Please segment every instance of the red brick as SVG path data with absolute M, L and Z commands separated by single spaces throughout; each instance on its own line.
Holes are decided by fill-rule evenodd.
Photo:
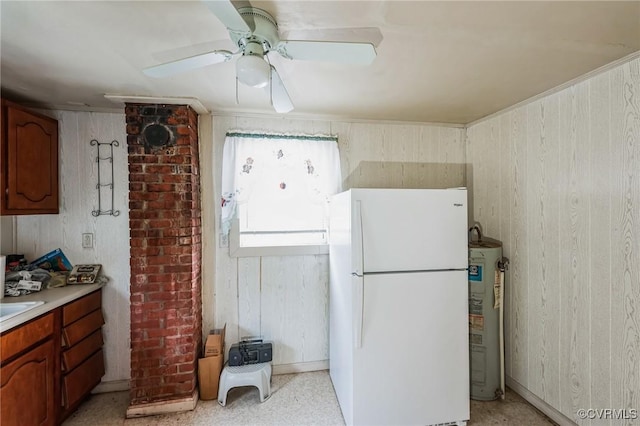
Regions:
M 145 295 L 145 300 L 154 301 L 165 301 L 180 300 L 179 296 L 177 292 L 158 291 L 156 292 L 150 292 Z
M 190 237 L 183 237 L 178 239 L 178 244 L 181 245 L 191 245 L 192 243 L 192 238 Z
M 147 258 L 145 257 L 137 257 L 133 258 L 130 258 L 130 265 L 133 267 L 146 266 L 147 264 Z
M 145 368 L 150 368 L 155 367 L 160 365 L 160 360 L 158 359 L 143 358 L 143 359 L 132 360 L 131 365 L 132 363 L 132 370 L 134 366 L 142 369 Z M 133 351 L 132 353 L 132 359 L 133 357 Z
M 136 324 L 138 328 L 143 329 L 156 329 L 163 326 L 163 325 L 160 319 L 146 319 L 146 320 L 139 322 Z
M 159 197 L 158 193 L 140 192 L 129 193 L 129 199 L 132 200 L 137 200 L 152 201 L 157 200 Z
M 181 194 L 176 185 L 176 191 L 174 192 L 164 192 L 159 194 L 158 196 L 158 200 L 167 201 L 179 201 L 182 199 Z
M 132 210 L 141 210 L 145 208 L 145 203 L 144 201 L 134 200 L 130 200 L 129 203 L 129 209 Z
M 161 273 L 163 272 L 163 268 L 158 266 L 140 266 L 131 269 L 131 273 L 134 274 L 144 273 L 149 274 L 156 274 Z
M 148 338 L 160 337 L 175 336 L 177 332 L 177 328 L 166 328 L 162 329 L 150 329 L 146 330 L 146 335 L 147 333 Z M 163 356 L 165 352 L 171 352 L 172 347 L 167 346 L 163 348 Z
M 171 192 L 175 191 L 175 185 L 170 183 L 156 183 L 152 184 L 151 183 L 147 184 L 147 191 L 152 192 Z M 157 180 L 159 180 L 160 179 L 156 176 Z
M 192 383 L 194 379 L 194 377 L 193 373 L 185 373 L 181 374 L 177 374 L 169 375 L 164 377 L 164 382 L 167 383 Z
M 171 280 L 171 276 L 168 274 L 151 274 L 153 275 L 148 275 L 147 278 L 149 283 L 165 283 L 169 280 Z M 165 292 L 166 288 L 163 286 L 161 286 L 160 290 Z
M 139 155 L 144 154 L 144 147 L 140 144 L 139 139 L 137 135 L 128 135 L 127 138 L 127 151 L 130 156 L 135 155 Z
M 129 190 L 130 192 L 143 191 L 144 187 L 144 183 L 136 182 L 130 182 L 129 185 Z
M 170 273 L 176 273 L 191 272 L 191 266 L 189 265 L 165 265 L 164 267 L 164 271 Z
M 148 221 L 148 224 L 150 228 L 165 228 L 172 227 L 173 225 L 172 221 L 167 219 L 153 219 Z
M 153 339 L 149 339 L 143 340 L 140 345 L 144 348 L 149 348 L 162 347 L 164 343 L 163 339 L 157 338 Z
M 189 309 L 191 309 L 191 305 L 192 305 L 191 301 L 181 300 L 168 300 L 170 301 L 165 301 L 164 304 L 165 309 L 174 309 L 179 310 L 184 308 Z
M 176 238 L 148 238 L 146 241 L 149 246 L 170 246 L 175 244 L 176 242 Z
M 181 364 L 177 365 L 177 371 L 180 373 L 190 373 L 194 372 L 194 364 L 192 363 L 184 363 L 186 364 Z
M 132 248 L 131 251 L 131 256 L 134 257 L 142 257 L 157 256 L 161 254 L 162 252 L 162 248 L 160 247 L 145 247 L 143 248 Z
M 162 182 L 184 183 L 192 181 L 189 175 L 181 174 L 169 174 L 167 175 L 163 175 L 161 178 Z
M 164 165 L 146 165 L 145 168 L 145 172 L 148 173 L 156 174 L 160 175 L 169 174 L 175 173 L 178 169 L 178 166 Z

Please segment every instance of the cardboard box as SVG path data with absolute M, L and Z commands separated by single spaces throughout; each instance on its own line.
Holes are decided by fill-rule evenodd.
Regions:
M 223 354 L 210 357 L 200 358 L 198 362 L 199 374 L 199 381 L 200 399 L 205 400 L 211 400 L 216 399 L 218 395 L 219 381 L 220 376 L 223 366 Z
M 200 399 L 205 400 L 209 400 L 216 399 L 218 395 L 219 381 L 224 362 L 224 340 L 226 324 L 222 329 L 212 330 L 205 341 L 204 358 L 200 358 L 198 362 L 198 375 Z
M 226 323 L 222 329 L 217 329 L 211 330 L 206 340 L 205 344 L 204 353 L 204 357 L 216 356 L 224 353 L 224 343 L 226 327 Z

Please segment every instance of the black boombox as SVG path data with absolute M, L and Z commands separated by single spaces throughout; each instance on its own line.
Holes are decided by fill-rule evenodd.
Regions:
M 238 343 L 231 345 L 229 352 L 228 365 L 231 366 L 240 366 L 248 364 L 264 363 L 272 361 L 272 342 L 263 342 L 262 339 L 252 339 L 250 340 L 244 340 Z

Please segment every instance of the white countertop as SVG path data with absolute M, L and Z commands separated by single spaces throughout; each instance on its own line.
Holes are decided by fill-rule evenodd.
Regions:
M 14 297 L 5 297 L 0 300 L 1 303 L 14 303 L 38 301 L 44 301 L 45 303 L 25 312 L 0 322 L 0 334 L 50 311 L 60 306 L 64 305 L 92 292 L 103 287 L 103 284 L 79 284 L 77 285 L 69 285 L 62 287 L 47 289 L 29 294 L 24 296 Z

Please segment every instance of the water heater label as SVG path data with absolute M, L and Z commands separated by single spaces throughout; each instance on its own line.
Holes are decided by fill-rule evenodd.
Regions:
M 484 316 L 480 315 L 469 315 L 469 329 L 473 331 L 478 331 L 482 332 L 484 329 Z
M 471 281 L 482 281 L 482 266 L 480 265 L 469 265 L 468 280 Z
M 469 301 L 469 313 L 471 314 L 475 314 L 482 315 L 483 313 L 483 299 L 470 296 Z

